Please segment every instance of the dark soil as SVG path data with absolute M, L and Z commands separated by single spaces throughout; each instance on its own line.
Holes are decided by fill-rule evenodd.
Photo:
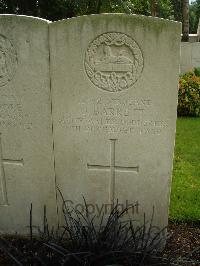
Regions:
M 171 234 L 171 238 L 168 241 L 165 249 L 165 253 L 168 254 L 171 252 L 174 252 L 176 257 L 178 258 L 180 256 L 184 257 L 188 254 L 199 248 L 199 251 L 194 252 L 191 257 L 191 259 L 200 261 L 200 223 L 195 225 L 189 224 L 178 224 L 170 223 L 169 226 L 169 233 Z
M 193 251 L 200 247 L 200 224 L 198 225 L 184 224 L 180 224 L 170 223 L 169 226 L 169 231 L 171 235 L 171 236 L 167 243 L 164 253 L 167 254 L 174 254 L 174 257 L 185 257 Z M 16 237 L 11 237 L 13 238 L 9 238 L 9 242 L 15 247 L 19 250 L 23 252 L 27 252 L 29 244 L 30 241 L 28 241 L 24 239 L 20 239 Z M 6 266 L 6 265 L 10 266 L 19 265 L 8 258 L 8 255 L 4 254 L 0 249 L 0 266 Z M 190 256 L 190 259 L 197 261 L 197 260 L 200 261 L 200 250 L 195 252 Z M 200 264 L 196 263 L 194 264 L 189 263 L 183 265 L 200 265 Z M 36 249 L 38 249 L 38 243 L 36 243 Z M 30 262 L 26 264 L 24 265 L 31 265 Z

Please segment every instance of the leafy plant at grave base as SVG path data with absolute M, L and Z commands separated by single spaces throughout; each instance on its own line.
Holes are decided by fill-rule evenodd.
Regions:
M 200 77 L 195 74 L 196 71 L 197 74 L 198 70 L 196 69 L 194 73 L 194 71 L 189 72 L 181 76 L 179 82 L 178 103 L 178 108 L 177 113 L 178 111 L 178 116 L 200 116 Z
M 32 223 L 32 206 L 30 213 L 30 241 L 22 246 L 23 248 L 20 250 L 13 245 L 10 241 L 4 238 L 0 238 L 0 250 L 4 251 L 16 265 L 53 265 L 94 266 L 119 265 L 127 266 L 132 265 L 138 266 L 147 265 L 188 265 L 189 258 L 180 258 L 176 260 L 174 254 L 168 256 L 161 254 L 160 249 L 163 239 L 163 234 L 166 228 L 156 233 L 152 223 L 154 214 L 148 224 L 144 216 L 144 222 L 142 226 L 134 227 L 134 220 L 123 222 L 123 216 L 129 212 L 127 208 L 121 211 L 118 210 L 118 205 L 113 206 L 107 221 L 103 226 L 103 221 L 104 215 L 101 216 L 101 220 L 99 226 L 95 226 L 95 216 L 90 217 L 86 203 L 84 199 L 85 209 L 85 215 L 74 209 L 69 210 L 63 201 L 63 213 L 65 221 L 64 226 L 55 230 L 49 231 L 46 215 L 46 207 L 44 210 L 44 226 L 39 238 L 34 238 L 32 232 L 33 232 Z

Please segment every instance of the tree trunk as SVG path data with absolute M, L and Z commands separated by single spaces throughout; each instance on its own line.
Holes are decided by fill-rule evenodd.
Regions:
M 172 5 L 173 3 L 174 13 L 174 17 L 176 21 L 180 21 L 181 23 L 182 19 L 182 14 L 183 16 L 182 12 L 183 14 L 182 9 L 182 0 L 171 0 Z
M 158 1 L 156 0 L 152 0 L 152 6 L 151 11 L 151 15 L 155 17 L 158 16 Z
M 97 7 L 97 1 L 95 0 L 88 0 L 87 3 L 87 14 L 96 14 L 97 13 L 97 9 L 96 11 Z
M 97 2 L 97 6 L 96 10 L 97 12 L 95 13 L 99 14 L 101 9 L 102 4 L 102 0 L 98 0 Z
M 182 33 L 183 31 L 182 41 L 188 42 L 189 40 L 189 0 L 183 0 L 183 26 Z

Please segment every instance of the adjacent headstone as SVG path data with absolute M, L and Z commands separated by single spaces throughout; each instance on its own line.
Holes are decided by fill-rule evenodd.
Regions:
M 181 55 L 180 72 L 181 74 L 191 71 L 196 67 L 200 67 L 200 43 L 198 42 L 192 43 L 186 42 L 182 42 L 181 45 Z
M 52 87 L 54 138 L 56 180 L 66 202 L 81 210 L 82 196 L 90 203 L 91 211 L 106 211 L 107 204 L 111 204 L 118 199 L 122 205 L 133 204 L 137 205 L 136 217 L 141 221 L 144 211 L 149 219 L 155 205 L 155 216 L 154 223 L 161 228 L 167 224 L 174 142 L 175 135 L 179 62 L 179 54 L 181 30 L 180 23 L 149 17 L 119 14 L 85 16 L 50 24 L 51 83 Z
M 192 60 L 192 44 L 188 42 L 182 42 L 181 45 L 181 52 L 180 69 L 180 73 L 182 74 L 193 69 Z
M 195 67 L 199 68 L 200 66 L 200 43 L 198 42 L 194 43 L 192 45 L 192 63 L 193 67 Z
M 40 19 L 22 16 L 1 15 L 0 18 L 0 232 L 6 233 L 12 233 L 16 232 L 26 234 L 29 230 L 29 215 L 31 204 L 33 204 L 33 226 L 41 226 L 43 222 L 43 206 L 47 204 L 47 214 L 49 218 L 48 223 L 52 224 L 56 218 L 55 187 L 55 182 L 53 162 L 53 146 L 52 129 L 50 88 L 48 36 L 48 22 Z
M 189 41 L 190 43 L 194 43 L 199 41 L 199 37 L 198 34 L 189 34 Z

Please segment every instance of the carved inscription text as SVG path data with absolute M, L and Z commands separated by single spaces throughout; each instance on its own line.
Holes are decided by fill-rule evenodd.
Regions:
M 79 132 L 104 133 L 115 133 L 137 135 L 160 135 L 168 126 L 168 120 L 162 120 L 159 115 L 151 111 L 154 109 L 152 101 L 149 99 L 136 98 L 134 99 L 125 98 L 127 99 L 113 98 L 95 98 L 93 99 L 88 99 L 80 101 L 76 106 L 76 108 L 65 114 L 57 120 L 60 126 L 72 131 Z
M 17 55 L 15 49 L 13 45 L 5 36 L 1 35 L 0 36 L 0 87 L 6 85 L 13 77 L 15 73 L 17 64 Z

